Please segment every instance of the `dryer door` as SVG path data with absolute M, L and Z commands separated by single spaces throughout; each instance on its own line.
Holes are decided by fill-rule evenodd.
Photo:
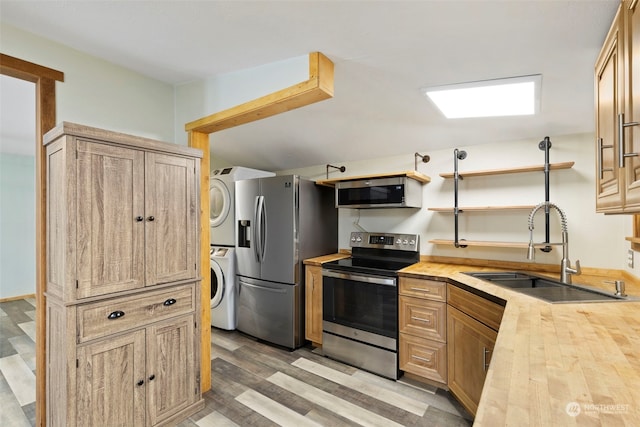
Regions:
M 214 260 L 210 260 L 211 286 L 211 296 L 210 307 L 215 308 L 220 304 L 224 296 L 225 288 L 225 279 L 224 274 L 219 264 Z
M 225 183 L 217 179 L 211 179 L 210 182 L 209 196 L 210 200 L 210 227 L 216 227 L 223 223 L 228 216 L 231 206 L 231 198 L 230 193 Z

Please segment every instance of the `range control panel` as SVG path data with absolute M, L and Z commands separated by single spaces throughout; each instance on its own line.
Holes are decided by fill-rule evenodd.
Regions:
M 351 232 L 350 239 L 350 247 L 373 248 L 412 251 L 419 251 L 419 235 L 417 234 L 374 233 L 361 232 Z

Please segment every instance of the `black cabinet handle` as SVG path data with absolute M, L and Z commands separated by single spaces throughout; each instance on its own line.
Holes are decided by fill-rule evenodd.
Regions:
M 149 381 L 153 381 L 155 379 L 155 375 L 153 374 L 149 377 Z
M 146 219 L 151 222 L 155 220 L 155 217 L 154 216 L 150 216 Z
M 117 319 L 124 316 L 125 314 L 125 312 L 119 310 L 113 312 L 108 315 L 108 319 L 112 320 Z
M 144 380 L 139 380 L 137 383 L 138 386 L 142 386 L 144 384 Z
M 135 219 L 136 222 L 141 222 L 145 219 L 141 216 L 136 216 Z
M 164 301 L 163 305 L 166 306 L 170 306 L 176 303 L 177 302 L 176 299 L 172 298 L 170 298 L 165 301 Z

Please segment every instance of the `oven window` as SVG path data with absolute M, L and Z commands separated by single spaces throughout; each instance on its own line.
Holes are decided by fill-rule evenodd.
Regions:
M 349 327 L 397 339 L 397 287 L 393 286 L 367 283 L 359 281 L 323 276 L 323 320 Z

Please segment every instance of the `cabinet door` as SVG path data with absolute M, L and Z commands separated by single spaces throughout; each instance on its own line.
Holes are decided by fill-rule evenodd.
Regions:
M 144 283 L 144 224 L 141 220 L 144 213 L 144 155 L 141 151 L 88 142 L 80 140 L 77 144 L 77 167 L 76 184 L 77 212 L 77 298 L 100 295 L 142 287 Z
M 640 122 L 640 1 L 625 1 L 623 6 L 625 10 L 625 26 L 626 30 L 624 43 L 626 64 L 625 71 L 626 78 L 624 83 L 625 91 L 624 123 Z M 626 184 L 625 207 L 636 212 L 640 210 L 640 156 L 626 158 L 625 169 L 625 180 Z M 640 126 L 629 126 L 624 129 L 625 150 L 629 153 L 640 153 Z
M 305 329 L 306 339 L 316 344 L 322 345 L 322 268 L 318 266 L 314 266 L 306 265 L 305 276 Z
M 146 259 L 146 284 L 151 285 L 196 277 L 196 252 L 198 248 L 197 225 L 197 208 L 195 170 L 195 161 L 191 159 L 154 153 L 146 153 L 145 187 Z
M 448 306 L 447 310 L 448 324 L 447 328 L 448 334 L 448 384 L 451 391 L 472 415 L 476 414 L 483 386 L 497 336 L 498 333 L 455 308 Z
M 596 112 L 596 211 L 601 212 L 610 212 L 621 211 L 624 204 L 623 172 L 619 167 L 619 144 L 617 132 L 618 113 L 622 111 L 622 95 L 621 90 L 623 82 L 622 49 L 622 31 L 619 12 L 618 13 L 597 61 L 595 70 Z
M 154 425 L 194 403 L 199 395 L 199 391 L 196 387 L 195 374 L 195 338 L 194 315 L 188 315 L 173 320 L 152 325 L 147 330 L 147 365 L 148 421 L 147 425 Z
M 138 331 L 115 338 L 108 338 L 89 345 L 78 348 L 77 403 L 77 426 L 144 426 L 145 419 L 145 331 Z

